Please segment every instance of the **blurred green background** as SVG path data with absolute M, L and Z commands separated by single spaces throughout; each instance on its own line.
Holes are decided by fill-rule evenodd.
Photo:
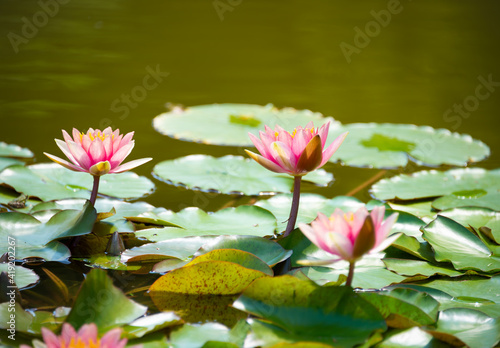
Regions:
M 123 132 L 135 131 L 136 146 L 129 159 L 153 156 L 153 161 L 135 170 L 139 174 L 149 176 L 155 163 L 194 153 L 204 153 L 216 156 L 241 153 L 241 149 L 201 145 L 170 139 L 157 133 L 151 126 L 153 117 L 165 111 L 166 102 L 189 106 L 213 103 L 232 103 L 273 104 L 317 111 L 343 122 L 395 122 L 430 126 L 468 134 L 490 145 L 492 153 L 489 159 L 478 164 L 486 168 L 499 168 L 500 56 L 500 2 L 493 0 L 469 1 L 439 0 L 363 1 L 315 0 L 304 1 L 252 0 L 152 0 L 145 2 L 126 0 L 28 0 L 0 0 L 1 55 L 0 60 L 0 140 L 30 148 L 36 155 L 35 162 L 47 162 L 43 151 L 62 156 L 52 139 L 61 137 L 61 129 L 118 127 Z M 209 210 L 218 209 L 232 198 L 205 195 L 169 186 L 155 180 L 158 190 L 145 201 L 176 210 L 193 205 Z M 333 171 L 337 179 L 329 189 L 304 188 L 330 197 L 348 192 L 379 171 L 328 164 L 325 169 Z M 482 78 L 493 81 L 488 88 L 478 87 Z M 364 200 L 370 199 L 364 190 L 356 196 Z M 152 72 L 156 79 L 146 78 Z

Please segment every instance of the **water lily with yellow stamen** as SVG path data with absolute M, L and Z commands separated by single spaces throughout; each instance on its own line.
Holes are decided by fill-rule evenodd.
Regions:
M 249 136 L 253 143 L 260 153 L 260 155 L 250 151 L 246 150 L 247 154 L 262 166 L 274 172 L 281 173 L 285 173 L 294 176 L 294 183 L 292 205 L 288 222 L 284 235 L 285 237 L 294 229 L 298 211 L 301 179 L 305 174 L 321 167 L 329 160 L 342 143 L 347 135 L 347 132 L 343 133 L 336 138 L 329 146 L 325 148 L 329 130 L 329 122 L 315 129 L 313 122 L 309 122 L 303 129 L 300 125 L 291 134 L 277 124 L 274 131 L 269 127 L 265 125 L 265 132 L 259 131 L 260 139 L 249 132 Z
M 118 328 L 108 331 L 102 338 L 98 338 L 97 327 L 94 323 L 83 325 L 77 333 L 69 323 L 64 323 L 61 335 L 59 337 L 47 328 L 42 328 L 43 342 L 37 340 L 33 340 L 34 348 L 121 348 L 125 347 L 127 343 L 127 339 L 120 339 L 122 329 Z M 22 344 L 19 348 L 31 348 L 30 346 Z M 142 346 L 135 346 L 135 348 L 139 348 Z
M 318 262 L 311 262 L 307 265 L 316 265 L 334 262 L 342 259 L 348 261 L 350 265 L 349 274 L 346 284 L 351 285 L 354 269 L 355 262 L 365 254 L 382 251 L 400 236 L 397 234 L 387 238 L 387 237 L 399 214 L 394 213 L 384 220 L 385 210 L 385 206 L 377 206 L 369 214 L 365 207 L 360 208 L 355 212 L 344 213 L 341 209 L 336 209 L 330 217 L 318 212 L 318 217 L 309 225 L 300 222 L 299 227 L 303 234 L 315 245 L 329 253 L 337 256 L 336 259 Z
M 134 132 L 127 133 L 125 136 L 120 134 L 118 129 L 114 131 L 109 127 L 102 131 L 97 129 L 90 128 L 86 133 L 82 133 L 73 127 L 72 137 L 64 130 L 62 130 L 64 141 L 59 139 L 55 139 L 58 146 L 70 161 L 70 162 L 48 153 L 43 153 L 48 157 L 55 162 L 73 171 L 86 172 L 94 176 L 94 186 L 90 200 L 94 205 L 97 192 L 99 177 L 106 174 L 119 173 L 127 171 L 145 163 L 153 158 L 147 158 L 139 159 L 123 164 L 122 163 L 132 150 L 135 144 L 133 138 Z

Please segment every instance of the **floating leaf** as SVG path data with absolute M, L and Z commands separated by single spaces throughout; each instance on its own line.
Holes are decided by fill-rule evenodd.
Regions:
M 201 209 L 194 207 L 190 207 L 176 213 L 171 211 L 166 211 L 156 214 L 153 212 L 148 212 L 128 220 L 166 226 L 178 226 L 182 228 L 171 228 L 163 230 L 154 230 L 140 231 L 135 234 L 139 237 L 143 237 L 153 241 L 158 241 L 175 238 L 192 236 L 213 235 L 249 235 L 262 236 L 273 235 L 276 228 L 276 219 L 273 214 L 266 210 L 256 206 L 239 206 L 235 208 L 226 208 L 213 213 L 207 213 Z
M 218 323 L 207 323 L 199 325 L 184 325 L 171 333 L 170 338 L 171 347 L 174 348 L 199 347 L 205 347 L 204 343 L 211 341 L 224 342 L 230 342 L 231 340 L 230 330 L 226 327 Z
M 397 331 L 395 330 L 388 332 L 384 339 L 380 344 L 375 346 L 377 348 L 418 348 L 422 347 L 429 348 L 447 348 L 450 346 L 442 342 L 441 342 L 434 338 L 428 333 L 424 331 L 418 327 L 414 327 L 409 329 L 401 331 Z
M 491 238 L 498 244 L 500 244 L 500 212 L 485 208 L 467 207 L 462 207 L 443 211 L 438 214 L 449 218 L 465 226 L 471 226 L 476 229 L 485 226 L 491 229 Z
M 1 249 L 7 250 L 9 240 L 15 240 L 16 250 L 16 258 L 19 259 L 30 257 L 40 257 L 52 261 L 62 261 L 70 256 L 68 248 L 64 245 L 54 241 L 57 239 L 81 235 L 91 232 L 96 218 L 95 210 L 88 201 L 82 210 L 64 210 L 59 212 L 54 215 L 44 224 L 32 216 L 27 214 L 14 212 L 0 214 L 0 234 L 1 238 L 0 245 Z
M 190 263 L 190 265 L 196 264 L 202 262 L 214 260 L 215 261 L 224 261 L 236 263 L 246 268 L 256 270 L 266 274 L 267 275 L 272 276 L 274 275 L 272 269 L 263 261 L 256 256 L 248 252 L 240 250 L 232 249 L 216 249 L 200 255 L 193 259 Z
M 235 263 L 224 261 L 207 261 L 203 262 L 190 264 L 172 271 L 159 278 L 150 288 L 151 297 L 158 307 L 164 307 L 158 303 L 162 301 L 162 293 L 167 292 L 204 295 L 230 295 L 239 293 L 244 289 L 255 279 L 265 276 L 262 272 L 247 268 Z
M 6 169 L 0 173 L 0 182 L 8 185 L 12 187 L 17 191 L 27 195 L 37 197 L 45 201 L 68 198 L 89 198 L 93 183 L 92 176 L 86 173 L 71 171 L 55 163 L 42 163 L 29 166 L 13 166 Z M 119 174 L 112 174 L 103 176 L 100 180 L 99 193 L 107 196 L 127 199 L 138 198 L 151 193 L 154 189 L 154 185 L 150 180 L 145 177 L 140 177 L 131 171 Z
M 146 334 L 152 332 L 163 329 L 163 328 L 175 325 L 182 323 L 181 319 L 175 313 L 171 312 L 160 312 L 162 313 L 157 313 L 140 318 L 123 327 L 124 332 L 127 338 L 131 338 L 142 337 Z
M 298 215 L 296 224 L 301 223 L 309 223 L 317 217 L 318 212 L 321 212 L 328 216 L 332 214 L 336 208 L 346 211 L 354 211 L 365 205 L 356 198 L 344 196 L 339 196 L 329 199 L 317 194 L 303 193 L 305 194 L 301 194 Z M 256 203 L 256 205 L 268 210 L 277 218 L 279 226 L 277 230 L 281 231 L 285 230 L 290 211 L 292 200 L 292 195 L 283 195 L 285 194 L 275 196 L 267 200 L 263 200 Z
M 269 195 L 282 192 L 290 192 L 293 186 L 293 177 L 289 175 L 271 172 L 258 164 L 253 160 L 239 156 L 227 156 L 216 158 L 206 155 L 191 155 L 185 157 L 161 162 L 155 166 L 153 171 L 156 177 L 170 184 L 185 187 L 189 189 L 228 194 L 247 195 Z M 319 186 L 326 186 L 333 181 L 333 175 L 321 169 L 317 169 L 302 178 Z
M 458 223 L 448 218 L 439 215 L 435 220 L 423 228 L 424 237 L 432 246 L 435 252 L 435 259 L 440 262 L 445 261 L 450 261 L 457 270 L 478 270 L 486 272 L 500 271 L 500 256 L 493 255 L 486 245 L 474 234 L 466 228 Z
M 254 254 L 269 265 L 272 266 L 288 258 L 292 253 L 292 251 L 287 251 L 277 243 L 264 238 L 251 236 L 219 236 L 206 243 L 196 252 L 195 256 L 197 256 L 218 249 L 233 249 L 242 250 Z
M 76 329 L 87 323 L 95 323 L 99 328 L 103 330 L 112 326 L 129 323 L 135 319 L 145 314 L 147 307 L 140 305 L 126 297 L 121 290 L 113 285 L 113 281 L 107 276 L 105 270 L 93 269 L 88 274 L 79 291 L 73 307 L 66 320 Z
M 376 309 L 355 294 L 350 287 L 319 287 L 310 281 L 300 280 L 291 276 L 272 277 L 258 279 L 251 284 L 235 302 L 233 306 L 269 321 L 287 331 L 299 335 L 307 337 L 330 338 L 342 345 L 354 345 L 363 342 L 375 330 L 385 328 L 385 322 Z
M 410 200 L 424 198 L 441 197 L 433 200 L 432 205 L 435 208 L 441 210 L 458 207 L 471 206 L 489 208 L 495 210 L 500 210 L 500 169 L 492 170 L 487 170 L 480 168 L 467 168 L 463 169 L 453 169 L 445 172 L 441 172 L 434 170 L 417 172 L 411 175 L 401 175 L 388 179 L 383 179 L 371 187 L 372 194 L 378 199 L 385 200 Z
M 371 293 L 362 293 L 361 297 L 369 302 L 378 309 L 378 310 L 386 319 L 388 326 L 398 328 L 407 328 L 415 326 L 430 325 L 436 321 L 438 312 L 439 302 L 425 292 L 421 292 L 410 289 L 405 289 L 397 288 L 387 292 Z
M 403 211 L 415 216 L 419 217 L 423 221 L 427 223 L 431 221 L 435 216 L 437 211 L 432 208 L 432 201 L 421 201 L 413 202 L 405 202 L 402 204 L 391 202 L 388 203 L 393 210 L 398 211 Z
M 448 343 L 454 346 L 461 346 L 465 343 L 468 347 L 481 348 L 486 348 L 493 347 L 500 341 L 500 320 L 492 318 L 479 311 L 463 308 L 453 308 L 440 312 L 436 329 L 425 328 L 426 331 L 435 337 Z
M 490 150 L 485 144 L 465 134 L 452 133 L 445 129 L 436 129 L 426 126 L 418 126 L 406 124 L 355 123 L 330 128 L 330 137 L 334 138 L 347 130 L 349 133 L 341 147 L 333 156 L 330 161 L 335 162 L 340 160 L 347 165 L 380 168 L 405 167 L 410 159 L 421 165 L 435 166 L 444 164 L 460 166 L 464 166 L 469 163 L 479 161 L 489 156 Z
M 0 157 L 7 157 L 26 158 L 30 158 L 34 156 L 34 155 L 29 149 L 20 147 L 20 146 L 12 144 L 8 144 L 4 142 L 0 142 Z
M 115 213 L 99 222 L 100 225 L 107 225 L 110 230 L 106 233 L 111 233 L 115 231 L 124 232 L 134 232 L 135 230 L 133 223 L 125 219 L 125 217 L 132 216 L 136 216 L 146 212 L 160 213 L 166 210 L 163 208 L 157 208 L 145 202 L 136 202 L 130 203 L 115 199 L 100 198 L 95 201 L 95 207 L 98 212 L 108 212 L 115 208 Z M 52 201 L 39 203 L 31 209 L 32 213 L 45 210 L 56 210 L 77 209 L 81 209 L 86 200 L 82 199 L 63 199 L 65 200 Z
M 9 273 L 14 275 L 13 279 L 15 282 L 16 286 L 20 289 L 24 288 L 30 285 L 37 283 L 39 279 L 38 275 L 32 270 L 24 267 L 15 265 L 13 266 L 8 263 L 0 263 L 0 273 L 2 272 Z
M 303 127 L 312 120 L 317 128 L 328 121 L 332 122 L 331 127 L 337 126 L 338 123 L 331 118 L 325 118 L 319 113 L 315 113 L 308 110 L 296 110 L 292 108 L 279 109 L 270 104 L 264 106 L 244 104 L 212 104 L 195 106 L 183 109 L 175 108 L 171 111 L 157 116 L 153 121 L 154 128 L 160 133 L 178 139 L 216 145 L 233 146 L 253 146 L 248 136 L 248 132 L 258 135 L 259 131 L 264 130 L 264 124 L 272 128 L 276 125 L 280 125 L 286 130 L 290 131 L 299 126 Z
M 382 260 L 388 269 L 400 275 L 409 277 L 410 276 L 422 275 L 428 277 L 436 275 L 443 275 L 453 277 L 461 276 L 465 273 L 457 271 L 450 265 L 445 263 L 438 266 L 425 261 L 418 260 L 386 258 Z
M 18 165 L 22 165 L 25 164 L 21 161 L 15 159 L 9 158 L 0 157 L 0 172 L 6 168 L 11 166 Z
M 28 197 L 25 201 L 24 198 L 28 196 L 22 195 L 17 192 L 8 188 L 0 186 L 0 204 L 2 205 L 11 211 L 23 212 L 28 213 L 32 207 L 40 203 L 39 200 L 32 199 Z M 12 204 L 13 202 L 17 202 L 16 204 Z M 24 204 L 19 204 L 20 201 Z

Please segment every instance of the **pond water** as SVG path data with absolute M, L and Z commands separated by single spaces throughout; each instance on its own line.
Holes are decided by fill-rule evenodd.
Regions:
M 1 140 L 30 148 L 36 155 L 35 162 L 47 162 L 43 152 L 60 154 L 52 139 L 61 137 L 60 129 L 100 127 L 110 124 L 126 132 L 135 130 L 136 146 L 130 158 L 154 157 L 153 161 L 135 171 L 148 177 L 155 163 L 194 153 L 207 153 L 216 156 L 240 152 L 237 148 L 208 146 L 169 139 L 153 130 L 151 123 L 154 116 L 164 111 L 167 102 L 189 106 L 225 102 L 263 104 L 309 109 L 334 117 L 343 123 L 360 122 L 397 122 L 431 126 L 468 134 L 487 143 L 492 151 L 491 157 L 478 165 L 495 169 L 500 163 L 498 134 L 500 103 L 499 26 L 500 4 L 496 1 L 469 2 L 441 1 L 289 1 L 244 0 L 240 1 L 179 0 L 123 1 L 69 0 L 61 1 L 2 1 L 0 3 L 1 61 L 0 90 Z M 157 191 L 146 200 L 152 204 L 178 210 L 180 206 L 197 205 L 209 210 L 217 209 L 232 197 L 211 197 L 200 200 L 191 192 L 171 187 L 157 181 Z M 348 192 L 377 171 L 328 165 L 326 169 L 335 171 L 337 182 L 321 194 L 332 196 Z M 484 89 L 475 97 L 481 79 L 492 80 L 489 90 Z M 363 191 L 359 197 L 366 200 L 369 196 Z

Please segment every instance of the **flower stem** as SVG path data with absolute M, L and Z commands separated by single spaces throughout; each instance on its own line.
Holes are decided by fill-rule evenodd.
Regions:
M 355 264 L 355 261 L 351 261 L 349 264 L 349 271 L 348 276 L 346 282 L 346 286 L 351 286 L 352 280 L 353 280 Z
M 295 225 L 298 213 L 300 194 L 300 187 L 302 176 L 294 176 L 294 182 L 293 193 L 292 204 L 287 226 L 284 235 L 284 237 L 288 236 L 295 227 Z
M 93 176 L 94 180 L 93 183 L 93 187 L 90 199 L 91 204 L 94 206 L 97 197 L 99 184 L 100 176 Z

